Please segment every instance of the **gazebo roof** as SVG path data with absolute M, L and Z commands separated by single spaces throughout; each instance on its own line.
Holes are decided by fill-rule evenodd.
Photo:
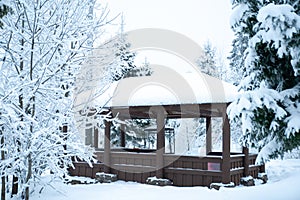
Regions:
M 165 117 L 170 118 L 188 118 L 211 117 L 222 117 L 226 112 L 227 104 L 234 100 L 238 92 L 237 87 L 233 85 L 208 75 L 199 72 L 189 73 L 175 73 L 171 70 L 167 71 L 161 70 L 160 73 L 154 73 L 153 75 L 149 76 L 126 78 L 119 81 L 111 85 L 109 89 L 94 102 L 94 106 L 107 108 L 112 111 L 112 116 L 117 116 L 120 118 L 128 119 L 137 118 L 153 118 L 158 110 L 163 110 Z
M 178 75 L 155 73 L 151 76 L 125 78 L 116 83 L 112 84 L 110 88 L 99 98 L 95 102 L 96 105 L 107 105 L 104 107 L 122 107 L 145 106 L 183 105 L 192 104 L 202 104 L 225 103 L 229 103 L 233 101 L 237 94 L 237 87 L 233 85 L 203 73 L 186 73 Z

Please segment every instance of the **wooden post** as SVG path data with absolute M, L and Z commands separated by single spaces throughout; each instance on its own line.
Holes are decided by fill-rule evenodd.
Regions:
M 211 151 L 212 153 L 212 130 L 211 117 L 206 117 L 206 155 L 208 155 Z
M 157 110 L 156 114 L 157 132 L 157 141 L 156 160 L 156 177 L 159 178 L 164 178 L 164 170 L 163 172 L 164 164 L 164 156 L 163 158 L 165 151 L 165 119 L 164 110 L 160 108 L 160 109 Z
M 250 176 L 249 175 L 249 149 L 247 147 L 243 147 L 243 151 L 242 149 L 244 156 L 243 162 L 244 166 L 244 175 L 243 173 L 244 177 Z
M 125 124 L 121 123 L 120 126 L 120 145 L 121 147 L 125 147 L 126 143 L 125 142 Z
M 95 150 L 97 147 L 98 149 L 99 137 L 98 127 L 94 127 L 94 146 Z
M 260 165 L 260 173 L 265 173 L 266 169 L 265 171 L 265 163 L 264 163 Z
M 105 129 L 104 146 L 104 172 L 106 173 L 110 173 L 110 163 L 111 165 L 110 158 L 110 154 L 111 150 L 110 143 L 111 124 L 111 122 L 106 120 L 105 121 Z
M 223 117 L 223 134 L 222 141 L 223 139 L 222 150 L 222 160 L 223 158 L 222 165 L 222 183 L 226 184 L 230 183 L 231 179 L 230 172 L 231 165 L 230 164 L 230 126 L 227 114 L 226 113 L 226 109 L 224 109 L 223 112 L 224 112 Z
M 91 146 L 93 146 L 93 127 L 91 127 L 85 130 L 85 144 Z M 89 126 L 91 126 L 90 124 Z

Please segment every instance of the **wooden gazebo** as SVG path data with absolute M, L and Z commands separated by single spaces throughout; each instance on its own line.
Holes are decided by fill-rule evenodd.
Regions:
M 264 165 L 255 165 L 257 154 L 250 154 L 247 148 L 243 148 L 243 152 L 230 152 L 230 125 L 226 111 L 228 106 L 236 94 L 236 90 L 234 86 L 207 75 L 202 74 L 200 75 L 192 75 L 194 80 L 192 87 L 186 79 L 181 84 L 178 81 L 162 79 L 159 75 L 148 77 L 124 79 L 113 90 L 111 103 L 105 107 L 110 113 L 112 119 L 116 117 L 122 121 L 133 119 L 156 119 L 157 133 L 156 149 L 153 151 L 146 151 L 142 149 L 129 149 L 125 148 L 125 128 L 121 123 L 120 136 L 120 140 L 121 148 L 111 148 L 111 120 L 104 121 L 105 126 L 104 149 L 98 148 L 98 131 L 94 131 L 94 141 L 95 153 L 99 162 L 94 164 L 93 169 L 84 163 L 75 163 L 75 169 L 70 170 L 71 175 L 94 177 L 96 172 L 101 171 L 118 175 L 118 179 L 128 181 L 134 181 L 144 183 L 148 177 L 166 178 L 172 180 L 174 185 L 179 186 L 208 186 L 212 183 L 222 183 L 226 184 L 233 182 L 238 186 L 241 178 L 250 175 L 256 178 L 260 172 L 264 172 Z M 176 119 L 179 118 L 206 118 L 206 156 L 193 156 L 170 154 L 165 154 L 165 123 L 166 119 Z M 212 129 L 211 122 L 213 117 L 218 117 L 223 119 L 222 128 L 222 152 L 212 152 Z M 172 93 L 177 97 L 166 97 Z M 153 83 L 155 92 L 151 91 Z M 165 90 L 170 90 L 173 92 L 163 91 Z M 183 87 L 187 89 L 179 88 Z

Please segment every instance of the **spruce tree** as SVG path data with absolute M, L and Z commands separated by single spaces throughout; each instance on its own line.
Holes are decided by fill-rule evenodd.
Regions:
M 131 70 L 135 68 L 134 60 L 135 58 L 135 53 L 130 51 L 130 43 L 126 42 L 126 39 L 121 35 L 119 39 L 116 41 L 115 46 L 115 48 L 118 50 L 115 52 L 116 62 L 111 66 L 112 76 L 114 77 L 112 77 L 114 81 L 117 81 L 121 79 Z
M 147 58 L 145 58 L 145 60 L 140 67 L 136 67 L 130 70 L 124 77 L 124 78 L 133 77 L 147 76 L 151 76 L 153 72 L 153 71 L 150 66 L 150 64 L 147 60 Z
M 124 21 L 123 14 L 121 18 L 121 23 L 120 30 L 115 39 L 114 40 L 114 48 L 116 49 L 115 54 L 115 62 L 112 63 L 109 68 L 110 68 L 112 76 L 113 81 L 117 81 L 123 78 L 129 71 L 134 69 L 136 67 L 134 62 L 136 54 L 130 50 L 131 45 L 127 40 L 127 35 L 124 31 L 124 25 L 125 27 Z
M 231 104 L 228 111 L 231 119 L 242 121 L 243 136 L 242 138 L 244 146 L 251 146 L 257 148 L 260 152 L 258 161 L 262 161 L 274 157 L 282 156 L 285 152 L 290 151 L 300 146 L 300 35 L 300 4 L 299 0 L 247 1 L 243 0 L 233 0 L 234 10 L 234 14 L 232 24 L 236 36 L 233 46 L 233 53 L 231 57 L 231 66 L 236 68 L 240 67 L 244 74 L 240 86 L 242 92 L 236 101 Z M 246 37 L 246 41 L 241 40 Z
M 219 78 L 219 75 L 216 62 L 216 48 L 212 46 L 212 45 L 208 40 L 203 46 L 203 48 L 204 54 L 200 56 L 196 62 L 196 63 L 200 69 L 200 71 L 204 73 L 214 77 Z

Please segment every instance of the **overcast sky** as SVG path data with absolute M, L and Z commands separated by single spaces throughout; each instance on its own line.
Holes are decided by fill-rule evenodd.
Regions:
M 202 46 L 208 39 L 226 58 L 231 48 L 231 42 L 233 38 L 233 33 L 230 28 L 229 24 L 232 5 L 230 0 L 105 0 L 99 2 L 107 2 L 111 17 L 119 13 L 123 13 L 125 20 L 125 31 L 129 31 L 142 28 L 162 28 L 178 32 L 190 38 Z

